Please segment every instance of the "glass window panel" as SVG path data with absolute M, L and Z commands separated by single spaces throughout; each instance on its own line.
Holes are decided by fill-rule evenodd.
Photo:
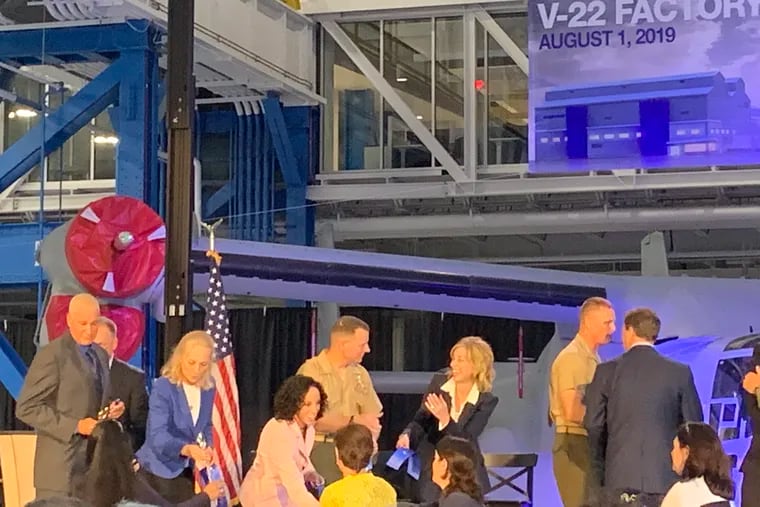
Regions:
M 324 171 L 366 169 L 378 169 L 382 167 L 382 158 L 380 138 L 380 120 L 381 96 L 341 48 L 325 32 L 324 37 L 324 92 L 327 100 L 324 129 L 325 133 L 324 162 Z M 359 34 L 371 29 L 366 26 L 360 30 L 355 23 L 346 23 L 341 27 L 356 40 Z
M 362 51 L 375 68 L 379 68 L 381 47 L 380 34 L 380 21 L 368 21 L 366 22 L 354 22 L 341 24 L 341 26 L 347 34 Z
M 101 135 L 113 136 L 110 121 L 104 112 L 102 121 L 103 127 L 99 132 L 91 124 L 80 130 L 59 149 L 49 155 L 47 161 L 48 181 L 87 180 L 91 178 L 90 170 L 92 157 L 92 138 L 96 131 Z M 4 119 L 4 146 L 9 146 L 23 137 L 40 121 L 41 115 L 28 107 L 18 104 L 6 103 L 6 114 Z M 9 81 L 12 91 L 19 96 L 35 103 L 41 104 L 46 96 L 49 110 L 53 111 L 59 108 L 71 95 L 71 90 L 51 91 L 45 95 L 45 87 L 36 81 L 16 75 Z M 114 146 L 112 145 L 96 151 L 96 158 L 101 159 L 100 168 L 105 174 L 101 177 L 115 177 Z M 39 181 L 40 176 L 39 166 L 35 166 L 27 178 L 31 181 Z
M 116 146 L 111 144 L 94 144 L 94 179 L 116 179 L 115 170 Z
M 528 26 L 527 15 L 524 13 L 512 13 L 494 14 L 492 16 L 496 22 L 522 51 L 527 54 L 528 48 Z
M 117 137 L 112 126 L 110 115 L 108 109 L 95 117 L 92 140 L 93 144 L 94 168 L 94 179 L 115 179 L 117 149 L 117 145 L 110 142 L 95 142 L 98 137 L 113 138 Z
M 476 66 L 475 75 L 476 79 L 481 81 L 484 85 L 477 91 L 476 98 L 476 116 L 475 123 L 477 131 L 476 133 L 477 145 L 477 164 L 482 165 L 486 164 L 484 155 L 488 137 L 487 107 L 489 83 L 487 82 L 488 72 L 488 60 L 485 56 L 486 51 L 487 33 L 480 23 L 475 23 L 475 36 Z
M 528 112 L 528 94 L 527 77 L 495 40 L 489 35 L 487 39 L 488 57 L 485 93 L 487 98 L 488 122 L 488 164 L 514 164 L 527 162 Z M 527 21 L 524 14 L 516 15 L 495 15 L 494 19 L 506 33 L 523 51 L 527 53 Z
M 419 20 L 388 21 L 384 23 L 383 64 L 383 74 L 386 80 L 396 91 L 426 128 L 432 132 L 433 121 L 432 114 L 432 92 L 433 34 L 432 18 Z M 393 168 L 416 167 L 430 167 L 432 163 L 430 152 L 387 102 L 383 103 L 383 112 L 384 166 Z
M 92 127 L 88 125 L 81 129 L 77 133 L 64 143 L 63 147 L 51 154 L 48 158 L 48 162 L 47 181 L 61 181 L 87 180 L 91 179 L 90 173 L 91 148 L 93 136 Z
M 459 164 L 463 164 L 464 156 L 463 151 L 464 141 L 464 85 L 463 81 L 464 71 L 463 67 L 464 55 L 463 20 L 460 16 L 456 18 L 439 18 L 435 20 L 436 51 L 435 64 L 436 79 L 435 90 L 435 136 L 438 140 L 449 152 Z

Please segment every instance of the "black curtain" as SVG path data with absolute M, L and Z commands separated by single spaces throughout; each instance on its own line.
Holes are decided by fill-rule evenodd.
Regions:
M 371 352 L 364 357 L 362 364 L 368 371 L 387 371 L 392 370 L 393 364 L 393 335 L 394 319 L 398 312 L 392 309 L 360 307 L 355 308 L 347 308 L 342 311 L 342 315 L 351 315 L 359 318 L 365 321 L 370 327 L 370 346 Z
M 295 373 L 300 365 L 309 357 L 310 348 L 312 311 L 308 308 L 257 308 L 229 310 L 230 329 L 235 357 L 241 420 L 241 449 L 245 471 L 251 464 L 252 451 L 256 448 L 260 431 L 272 415 L 272 402 L 275 391 L 284 380 Z M 193 329 L 204 329 L 205 312 L 197 311 L 192 315 Z M 158 327 L 158 369 L 165 360 L 163 356 L 163 326 Z
M 36 351 L 34 343 L 34 335 L 36 328 L 36 321 L 26 320 L 21 320 L 17 321 L 8 321 L 6 325 L 5 334 L 10 343 L 19 354 L 26 365 L 30 364 Z M 3 388 L 0 391 L 0 429 L 7 431 L 12 430 L 29 430 L 28 427 L 16 419 L 15 414 L 15 401 L 7 390 Z
M 250 465 L 251 451 L 255 449 L 258 443 L 259 434 L 264 425 L 272 416 L 272 402 L 275 391 L 286 378 L 294 374 L 300 366 L 310 356 L 311 326 L 312 310 L 307 308 L 268 308 L 266 311 L 262 309 L 233 311 L 230 315 L 230 324 L 234 339 L 241 413 L 243 462 L 245 469 Z

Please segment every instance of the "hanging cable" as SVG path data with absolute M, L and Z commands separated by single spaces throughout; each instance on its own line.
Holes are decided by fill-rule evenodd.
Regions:
M 41 131 L 39 171 L 40 183 L 38 223 L 39 234 L 38 247 L 44 238 L 45 234 L 45 190 L 46 168 L 46 126 L 48 111 L 48 99 L 49 85 L 45 84 L 43 88 L 42 100 L 40 101 L 41 107 Z M 39 331 L 41 328 L 44 310 L 44 289 L 45 285 L 44 274 L 44 270 L 39 266 L 37 290 L 37 330 L 34 337 L 35 344 L 39 344 Z M 45 52 L 47 28 L 44 25 L 47 20 L 47 9 L 43 9 L 42 47 L 41 64 L 45 65 Z M 35 258 L 38 254 L 37 248 L 35 252 Z
M 64 170 L 63 157 L 63 148 L 60 148 L 59 167 L 58 166 L 59 181 L 58 198 L 59 196 L 58 221 L 63 223 L 63 199 L 62 201 L 63 193 L 63 174 Z M 66 100 L 65 93 L 65 86 L 63 82 L 58 84 L 60 92 L 60 102 L 59 107 L 62 107 L 65 100 Z

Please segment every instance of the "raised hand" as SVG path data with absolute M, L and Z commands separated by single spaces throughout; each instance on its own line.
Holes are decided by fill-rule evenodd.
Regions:
M 449 408 L 443 397 L 435 393 L 429 393 L 425 400 L 425 407 L 433 416 L 437 418 L 444 427 L 450 422 L 450 415 Z

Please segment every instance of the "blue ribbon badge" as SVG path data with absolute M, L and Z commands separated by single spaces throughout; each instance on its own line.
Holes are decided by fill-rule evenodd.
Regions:
M 419 458 L 414 451 L 407 448 L 398 448 L 387 461 L 386 466 L 395 470 L 400 470 L 403 464 L 407 463 L 407 474 L 416 480 L 418 480 L 420 475 L 420 463 Z
M 218 466 L 214 464 L 209 465 L 199 469 L 200 486 L 203 488 L 211 482 L 224 480 L 221 471 Z M 227 501 L 226 490 L 216 501 L 216 507 L 227 507 Z M 202 433 L 197 436 L 197 442 L 200 447 L 206 448 L 207 444 Z

